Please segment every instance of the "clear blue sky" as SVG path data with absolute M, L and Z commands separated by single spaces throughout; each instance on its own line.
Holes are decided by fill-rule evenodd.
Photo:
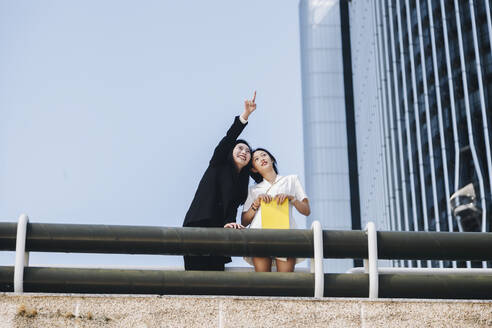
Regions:
M 257 108 L 242 136 L 254 146 L 266 147 L 278 158 L 280 174 L 298 174 L 304 178 L 298 13 L 298 0 L 202 1 L 64 1 L 24 1 L 0 0 L 0 207 L 0 221 L 16 221 L 21 212 L 28 214 L 32 222 L 180 226 L 215 145 L 223 135 L 235 116 L 242 112 L 244 100 L 257 90 Z M 152 256 L 31 254 L 31 264 L 100 264 L 171 265 L 180 263 L 181 258 Z M 13 265 L 13 253 L 0 252 L 0 265 Z

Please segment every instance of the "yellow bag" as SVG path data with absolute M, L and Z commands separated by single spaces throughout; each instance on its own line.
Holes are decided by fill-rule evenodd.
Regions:
M 261 201 L 261 211 L 262 229 L 290 229 L 289 212 L 289 202 L 286 198 L 282 204 L 278 205 L 276 200 L 272 200 L 270 203 L 266 203 L 263 201 Z

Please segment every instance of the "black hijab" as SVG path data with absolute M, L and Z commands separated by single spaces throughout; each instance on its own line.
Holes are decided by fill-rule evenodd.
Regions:
M 250 160 L 247 165 L 243 167 L 237 176 L 238 181 L 237 182 L 237 187 L 235 191 L 236 200 L 238 201 L 240 205 L 244 204 L 248 194 L 249 176 L 251 168 L 251 159 Z M 234 144 L 228 156 L 228 161 L 235 173 L 237 169 L 233 157 L 233 151 L 236 145 L 240 143 L 247 145 L 250 151 L 251 158 L 252 158 L 252 150 L 249 144 L 245 140 L 241 139 L 237 139 Z M 236 174 L 233 175 L 236 177 Z

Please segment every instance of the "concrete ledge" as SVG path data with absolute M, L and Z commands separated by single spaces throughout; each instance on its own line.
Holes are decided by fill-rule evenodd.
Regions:
M 380 300 L 327 298 L 322 300 L 316 300 L 309 298 L 229 297 L 157 296 L 111 295 L 24 294 L 22 294 L 4 293 L 0 295 L 0 327 L 65 327 L 69 326 L 86 327 L 345 327 L 492 327 L 492 301 L 386 299 Z

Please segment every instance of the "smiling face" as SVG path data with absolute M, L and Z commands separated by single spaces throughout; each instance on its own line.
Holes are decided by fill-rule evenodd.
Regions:
M 253 167 L 253 172 L 257 172 L 261 174 L 263 177 L 264 173 L 271 171 L 269 170 L 274 170 L 273 165 L 273 161 L 271 157 L 270 157 L 268 153 L 262 150 L 258 150 L 253 153 L 252 165 Z
M 238 143 L 234 148 L 232 154 L 233 160 L 237 168 L 240 170 L 248 164 L 251 158 L 250 148 L 246 144 L 242 143 Z

